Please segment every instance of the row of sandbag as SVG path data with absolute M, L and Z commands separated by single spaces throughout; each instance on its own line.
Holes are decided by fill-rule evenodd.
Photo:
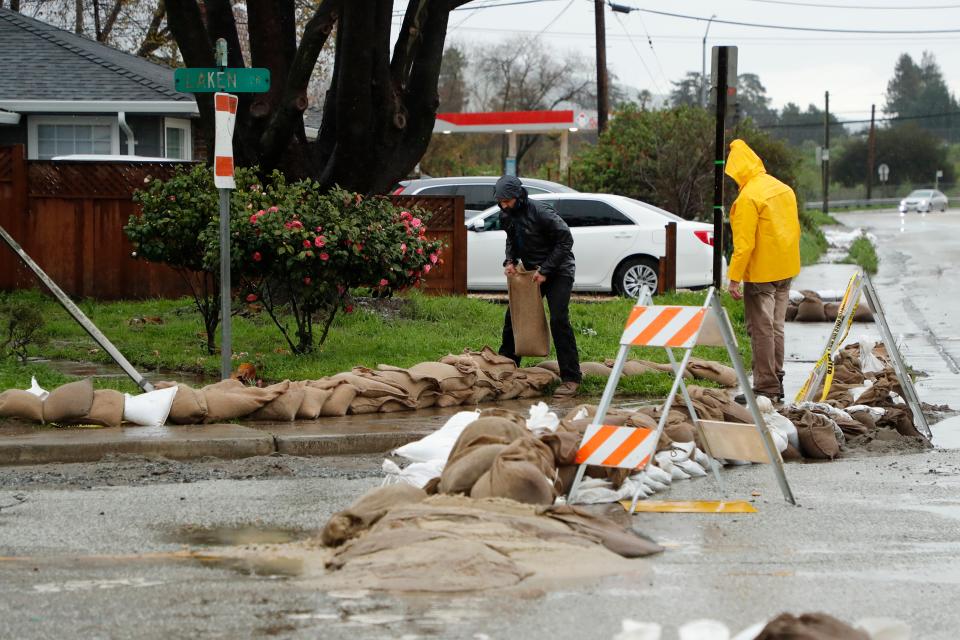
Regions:
M 498 355 L 487 347 L 480 351 L 467 351 L 459 355 L 449 355 L 437 362 L 425 362 L 406 369 L 382 364 L 376 369 L 361 368 L 316 380 L 284 381 L 262 388 L 250 387 L 237 380 L 229 379 L 197 389 L 172 382 L 156 382 L 157 390 L 176 388 L 175 392 L 152 392 L 135 397 L 145 404 L 162 402 L 160 424 L 167 420 L 176 424 L 214 423 L 240 419 L 275 421 L 309 420 L 326 417 L 477 404 L 481 402 L 541 396 L 545 388 L 558 380 L 558 376 L 549 370 L 536 367 L 519 368 L 511 359 Z M 73 423 L 117 426 L 126 420 L 124 408 L 134 397 L 110 390 L 94 391 L 90 380 L 66 384 L 51 392 L 48 400 L 42 400 L 32 391 L 8 390 L 0 394 L 0 416 L 45 423 L 69 424 Z
M 736 387 L 738 383 L 735 370 L 731 367 L 718 362 L 691 357 L 684 373 L 685 380 L 709 380 L 717 383 L 725 387 Z M 622 373 L 625 376 L 641 375 L 647 373 L 666 373 L 673 374 L 673 366 L 668 363 L 661 363 L 644 360 L 631 359 L 626 361 Z M 612 373 L 612 368 L 616 362 L 612 359 L 607 359 L 603 362 L 584 362 L 580 364 L 582 374 L 609 377 Z M 560 375 L 558 361 L 542 361 L 536 366 Z
M 805 290 L 798 292 L 791 292 L 790 300 L 786 310 L 786 322 L 835 322 L 839 313 L 840 302 L 825 301 L 818 292 L 810 290 Z M 854 312 L 853 322 L 873 322 L 873 314 L 865 299 L 861 300 Z

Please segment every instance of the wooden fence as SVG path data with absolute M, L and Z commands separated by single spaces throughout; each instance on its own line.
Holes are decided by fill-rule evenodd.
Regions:
M 122 229 L 137 208 L 132 199 L 133 191 L 143 186 L 146 177 L 165 179 L 173 174 L 175 163 L 27 161 L 23 145 L 0 147 L 0 223 L 53 280 L 72 297 L 103 299 L 139 299 L 155 297 L 177 297 L 188 294 L 187 286 L 173 270 L 165 266 L 136 259 L 132 256 L 133 248 Z M 463 199 L 436 196 L 408 197 L 397 196 L 394 201 L 403 206 L 418 206 L 433 212 L 428 222 L 429 236 L 445 243 L 444 264 L 429 273 L 425 288 L 432 293 L 466 294 L 466 236 Z M 30 288 L 37 285 L 35 277 L 6 246 L 0 246 L 0 291 Z

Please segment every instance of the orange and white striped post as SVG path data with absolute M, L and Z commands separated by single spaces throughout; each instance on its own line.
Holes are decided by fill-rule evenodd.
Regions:
M 238 101 L 238 96 L 227 93 L 218 92 L 214 94 L 215 120 L 216 127 L 215 133 L 214 183 L 218 189 L 235 189 L 234 174 L 233 137 Z
M 238 101 L 238 97 L 228 93 L 216 92 L 214 98 L 216 131 L 215 137 L 214 182 L 219 191 L 220 233 L 221 328 L 221 379 L 229 379 L 232 369 L 232 344 L 230 254 L 230 190 L 235 189 L 233 149 L 233 137 Z M 224 47 L 222 63 L 225 65 L 226 52 Z

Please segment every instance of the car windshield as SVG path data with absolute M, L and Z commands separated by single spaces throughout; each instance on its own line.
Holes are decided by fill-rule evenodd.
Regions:
M 916 190 L 911 192 L 908 197 L 913 198 L 929 198 L 933 196 L 933 191 L 929 190 Z

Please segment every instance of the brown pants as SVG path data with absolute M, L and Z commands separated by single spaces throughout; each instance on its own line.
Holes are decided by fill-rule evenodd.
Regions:
M 784 328 L 786 309 L 788 305 L 791 278 L 779 281 L 764 283 L 744 282 L 744 298 L 746 327 L 751 339 L 753 354 L 753 391 L 774 395 L 780 395 L 780 384 L 778 373 L 783 372 L 784 354 Z

